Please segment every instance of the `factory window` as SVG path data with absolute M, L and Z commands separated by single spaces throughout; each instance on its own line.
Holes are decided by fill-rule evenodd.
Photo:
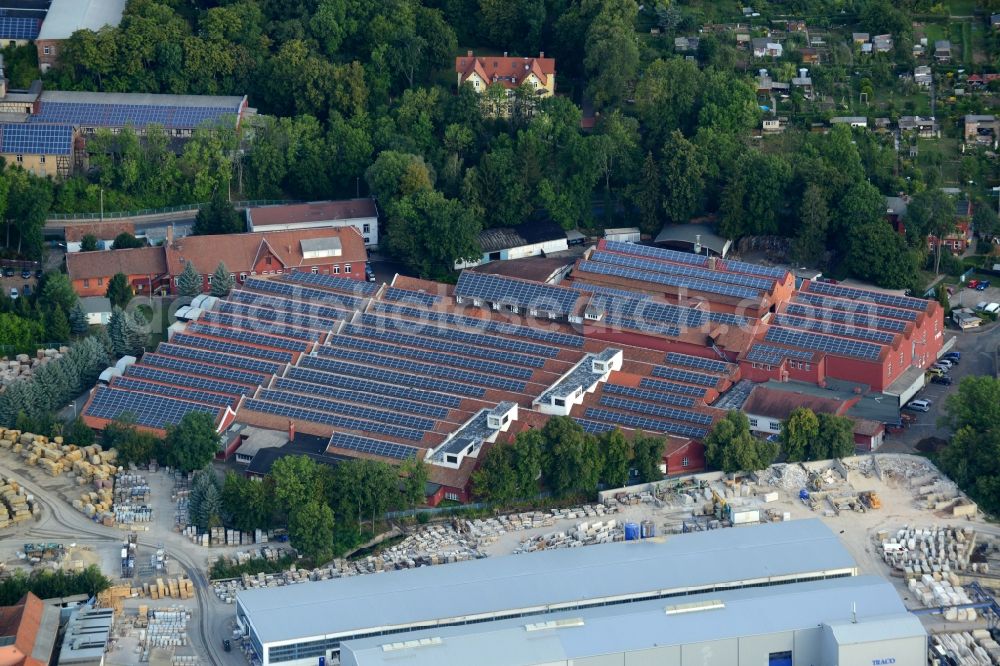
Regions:
M 749 418 L 749 423 L 751 427 L 757 427 L 758 425 L 758 420 L 755 418 Z
M 792 666 L 792 655 L 791 651 L 770 653 L 768 659 L 768 666 Z
M 46 159 L 45 155 L 41 155 L 39 158 L 40 165 L 41 164 L 45 164 L 46 160 Z
M 345 273 L 351 273 L 352 271 L 352 266 L 351 264 L 347 264 L 346 266 L 345 264 Z
M 770 430 L 775 431 L 777 432 L 781 430 L 781 423 L 776 421 L 771 421 L 770 420 L 769 425 Z
M 44 46 L 43 49 L 43 54 L 46 55 L 51 55 L 52 50 L 50 46 Z
M 318 274 L 318 268 L 317 266 L 313 266 L 312 268 L 311 266 L 311 273 L 314 274 Z
M 340 274 L 340 266 L 338 265 L 334 265 L 332 269 L 332 273 L 335 274 Z
M 683 457 L 681 463 L 683 468 L 685 468 L 689 467 L 689 458 L 685 457 Z
M 364 225 L 363 223 L 363 233 L 367 234 L 370 233 L 370 225 L 369 223 L 365 223 Z

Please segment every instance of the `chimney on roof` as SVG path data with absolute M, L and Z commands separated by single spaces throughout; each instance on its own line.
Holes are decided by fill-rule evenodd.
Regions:
M 473 55 L 473 50 L 469 49 L 467 52 L 467 56 L 469 57 L 472 57 Z
M 504 58 L 508 57 L 508 52 L 506 51 L 503 52 L 503 56 Z
M 540 51 L 539 54 L 539 58 L 544 58 L 545 56 L 545 55 L 544 51 Z
M 708 269 L 714 271 L 717 267 L 717 257 L 710 255 L 708 258 Z
M 294 421 L 290 420 L 288 422 L 288 438 L 289 442 L 294 442 L 296 430 Z

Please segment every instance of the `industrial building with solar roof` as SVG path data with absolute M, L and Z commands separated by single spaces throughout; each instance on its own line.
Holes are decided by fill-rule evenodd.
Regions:
M 817 282 L 796 286 L 786 270 L 629 244 L 602 241 L 579 260 L 568 280 L 552 285 L 467 269 L 454 286 L 397 276 L 388 286 L 291 267 L 282 274 L 249 277 L 225 299 L 202 297 L 170 331 L 169 340 L 96 390 L 81 413 L 97 429 L 126 411 L 137 415 L 139 426 L 161 433 L 191 409 L 212 413 L 224 437 L 225 455 L 256 446 L 249 433 L 265 431 L 296 432 L 327 439 L 329 460 L 361 456 L 395 463 L 419 457 L 430 465 L 429 503 L 469 500 L 471 476 L 487 447 L 511 441 L 520 431 L 541 426 L 553 415 L 570 416 L 591 434 L 617 429 L 660 434 L 667 440 L 663 470 L 670 475 L 704 468 L 703 438 L 728 409 L 740 409 L 754 382 L 839 383 L 850 387 L 853 404 L 865 417 L 857 420 L 856 441 L 877 448 L 886 422 L 892 422 L 942 347 L 942 312 L 936 302 Z M 862 408 L 869 403 L 888 407 L 878 423 Z
M 893 586 L 879 577 L 858 576 L 857 564 L 829 528 L 816 518 L 728 530 L 691 533 L 672 537 L 521 554 L 275 588 L 248 589 L 237 592 L 236 618 L 261 664 L 312 664 L 339 654 L 341 663 L 362 666 L 400 662 L 444 666 L 475 664 L 529 666 L 537 664 L 649 664 L 704 665 L 820 663 L 866 666 L 874 659 L 894 655 L 900 664 L 919 663 L 926 655 L 926 634 L 919 620 L 906 611 Z

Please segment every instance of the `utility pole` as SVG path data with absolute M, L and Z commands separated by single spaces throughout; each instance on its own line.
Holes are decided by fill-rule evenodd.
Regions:
M 104 218 L 104 214 L 103 193 L 103 188 L 104 187 L 100 188 L 100 219 L 103 223 Z

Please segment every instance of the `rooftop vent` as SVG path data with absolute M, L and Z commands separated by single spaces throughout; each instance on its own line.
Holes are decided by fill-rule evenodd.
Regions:
M 706 601 L 689 603 L 685 604 L 670 605 L 665 608 L 666 615 L 676 615 L 689 613 L 723 609 L 725 608 L 724 602 L 720 600 L 708 600 Z

